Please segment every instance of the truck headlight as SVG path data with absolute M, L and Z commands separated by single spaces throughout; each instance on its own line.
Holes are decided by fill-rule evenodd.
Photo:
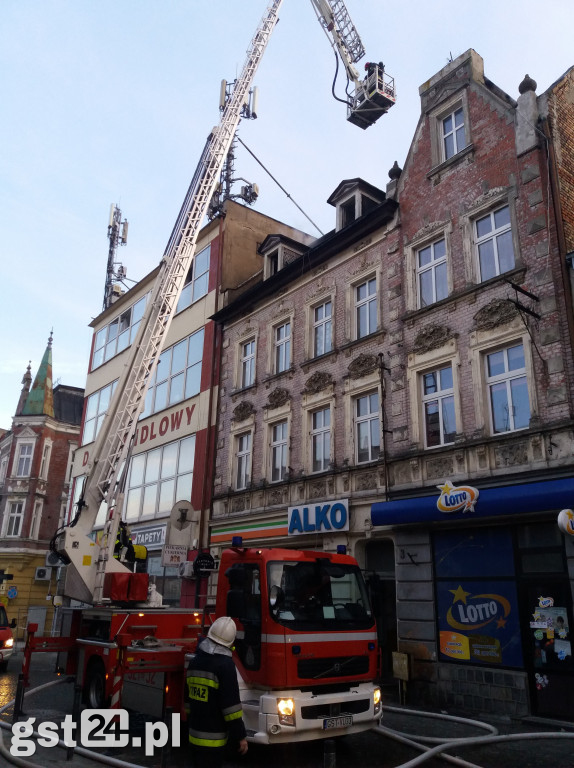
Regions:
M 380 688 L 375 688 L 373 692 L 374 713 L 377 714 L 381 711 L 381 692 Z
M 13 647 L 14 641 L 14 639 L 12 638 L 8 638 L 4 643 L 4 647 L 9 648 Z
M 277 708 L 280 724 L 287 725 L 295 726 L 295 707 L 293 699 L 289 698 L 287 699 L 277 699 Z

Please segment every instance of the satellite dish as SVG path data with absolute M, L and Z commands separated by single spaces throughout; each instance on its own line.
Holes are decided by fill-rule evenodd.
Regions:
M 170 524 L 173 529 L 180 531 L 182 531 L 188 528 L 194 520 L 195 516 L 195 512 L 190 502 L 185 500 L 175 502 L 170 514 Z

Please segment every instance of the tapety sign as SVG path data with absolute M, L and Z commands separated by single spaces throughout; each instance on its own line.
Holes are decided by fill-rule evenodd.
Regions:
M 308 533 L 329 533 L 349 530 L 349 513 L 348 498 L 334 502 L 320 502 L 307 505 L 288 508 L 288 535 L 298 535 Z

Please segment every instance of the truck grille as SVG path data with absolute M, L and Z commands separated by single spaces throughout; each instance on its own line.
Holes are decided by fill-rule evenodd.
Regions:
M 337 677 L 351 677 L 368 673 L 369 667 L 369 660 L 368 656 L 355 656 L 351 657 L 337 657 L 314 659 L 302 659 L 298 661 L 298 677 L 304 679 L 316 679 L 322 677 L 330 678 Z

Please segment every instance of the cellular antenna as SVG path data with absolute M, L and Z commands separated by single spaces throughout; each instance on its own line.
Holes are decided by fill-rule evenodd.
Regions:
M 124 292 L 120 284 L 115 282 L 116 280 L 123 281 L 125 278 L 125 270 L 121 264 L 115 260 L 118 246 L 127 244 L 128 224 L 127 220 L 122 220 L 122 214 L 119 206 L 111 203 L 108 227 L 108 233 L 109 245 L 103 308 L 105 311 Z

